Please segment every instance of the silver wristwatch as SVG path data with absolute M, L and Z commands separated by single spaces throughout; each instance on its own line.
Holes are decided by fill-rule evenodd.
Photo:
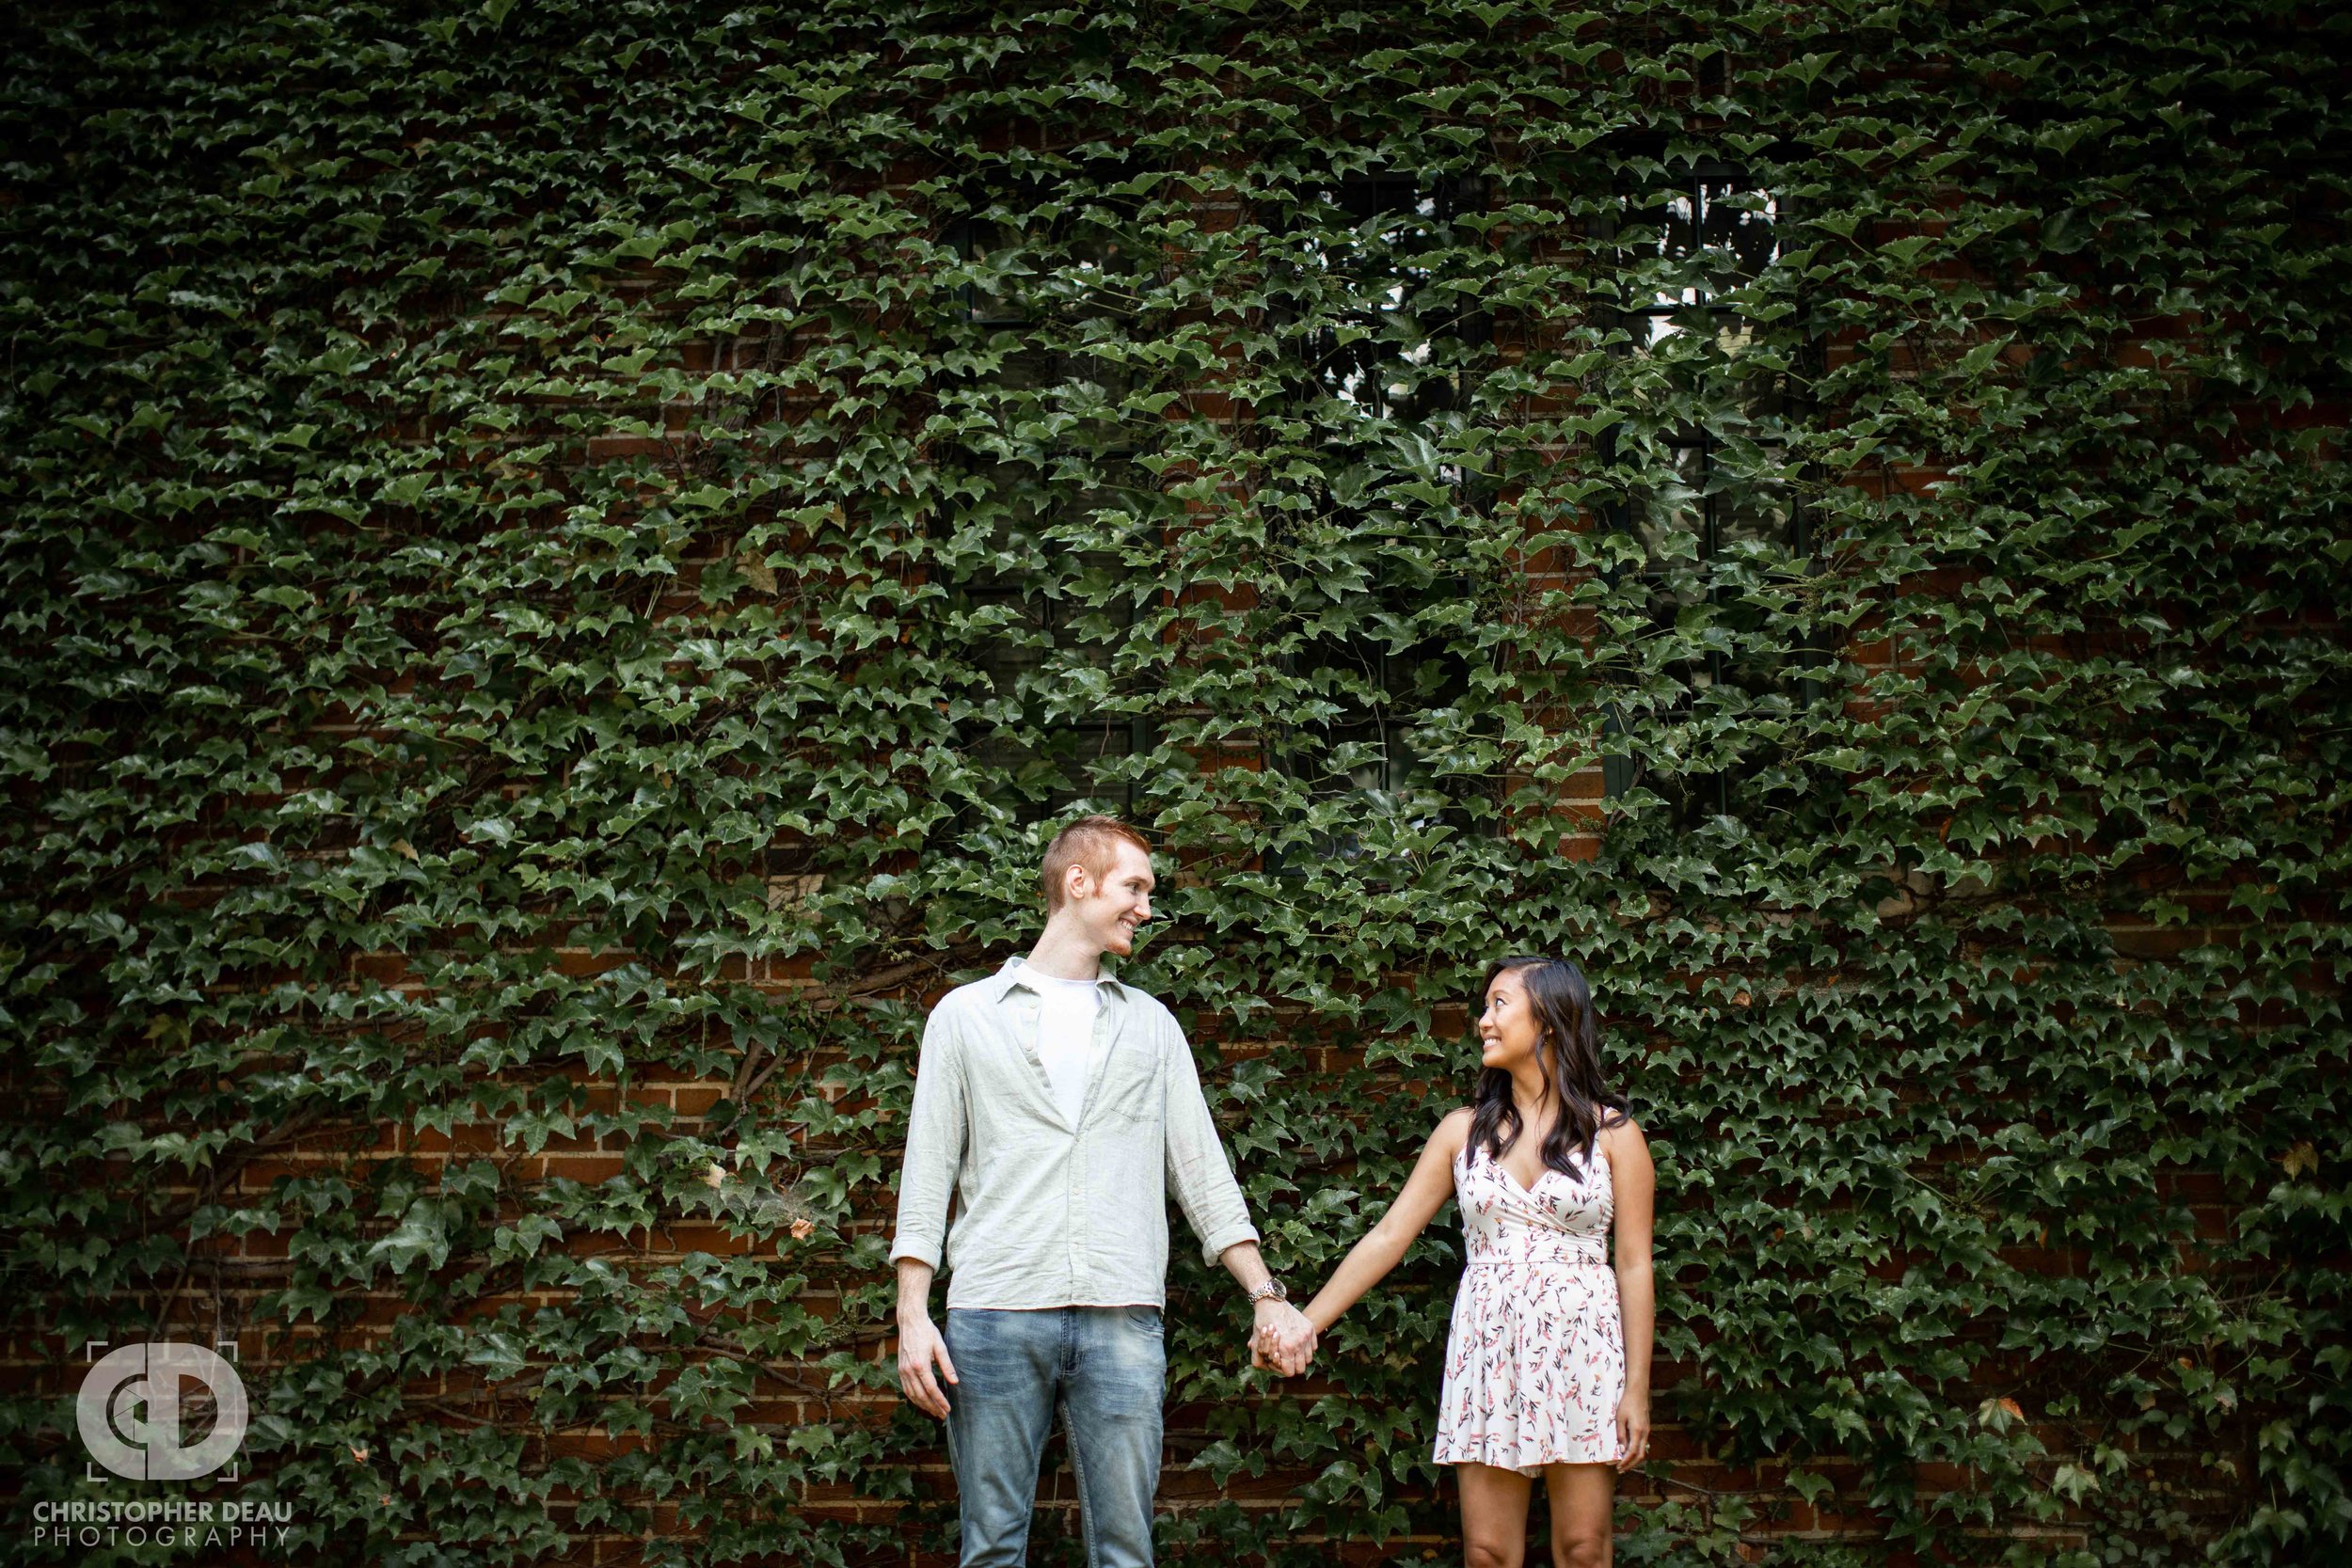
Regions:
M 1271 1276 L 1250 1291 L 1248 1299 L 1253 1307 L 1259 1301 L 1267 1299 L 1287 1302 L 1288 1297 L 1286 1289 L 1279 1279 Z

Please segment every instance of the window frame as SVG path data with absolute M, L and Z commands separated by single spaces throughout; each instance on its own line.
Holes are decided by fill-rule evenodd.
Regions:
M 1055 817 L 1078 803 L 1105 801 L 1091 789 L 1090 765 L 1108 755 L 1107 737 L 1120 735 L 1128 756 L 1145 753 L 1158 743 L 1151 715 L 1104 709 L 1089 717 L 1048 721 L 1036 717 L 1031 704 L 1024 702 L 1020 727 L 1044 738 L 1070 737 L 1079 742 L 1070 759 L 1043 753 L 1044 759 L 1081 773 L 1038 800 L 1017 800 L 1010 803 L 1016 821 L 1027 824 Z M 982 293 L 976 281 L 961 283 L 962 320 L 991 340 L 999 334 L 1031 332 L 1031 340 L 1007 355 L 1000 378 L 1022 364 L 1040 388 L 1067 383 L 1077 361 L 1098 372 L 1102 363 L 1097 356 L 1034 341 L 1040 315 L 1021 302 Z M 1050 661 L 1066 600 L 1042 591 L 1042 581 L 1017 574 L 984 572 L 946 584 L 951 606 L 963 612 L 989 603 L 1011 605 L 1047 642 Z M 1011 195 L 967 184 L 962 194 L 967 211 L 941 225 L 940 240 L 969 264 L 983 242 L 981 214 Z M 974 662 L 991 675 L 993 699 L 1011 699 L 1033 670 L 988 657 L 985 644 L 975 643 Z M 1038 543 L 1073 500 L 1050 475 L 1041 478 L 1046 501 L 1029 527 Z M 999 727 L 958 741 L 964 755 L 972 757 L 1009 740 Z M 1074 216 L 1064 212 L 1042 239 L 1049 247 L 1064 241 Z M 1123 816 L 1135 814 L 1136 787 L 1131 779 L 1121 786 L 1115 806 Z M 1136 455 L 1131 447 L 1114 447 L 1095 455 L 1116 465 Z M 1122 600 L 1122 626 L 1131 635 L 1138 618 L 1136 602 Z M 1073 499 L 1091 502 L 1104 489 L 1091 486 Z
M 1268 725 L 1261 729 L 1259 757 L 1264 770 L 1302 784 L 1311 800 L 1399 799 L 1417 789 L 1441 800 L 1436 818 L 1462 832 L 1500 834 L 1502 816 L 1500 781 L 1488 781 L 1489 812 L 1476 812 L 1462 783 L 1427 776 L 1408 738 L 1422 717 L 1470 694 L 1474 688 L 1466 664 L 1423 703 L 1396 703 L 1393 695 L 1416 684 L 1391 672 L 1426 660 L 1375 637 L 1321 640 L 1308 650 L 1280 655 L 1284 674 L 1305 678 L 1314 668 L 1355 660 L 1366 663 L 1365 684 L 1381 696 L 1317 726 Z M 1488 363 L 1465 363 L 1443 402 L 1398 414 L 1378 373 L 1389 356 L 1351 352 L 1359 343 L 1378 343 L 1377 337 L 1337 342 L 1339 323 L 1317 325 L 1299 346 L 1299 361 L 1309 372 L 1289 383 L 1290 395 L 1303 403 L 1328 397 L 1364 409 L 1370 419 L 1425 428 L 1430 417 L 1465 408 L 1470 376 L 1491 370 L 1496 345 L 1493 317 L 1483 309 L 1466 309 L 1447 319 L 1423 341 L 1433 345 L 1442 338 L 1467 344 Z M 1389 212 L 1408 215 L 1448 230 L 1461 215 L 1490 210 L 1494 187 L 1484 176 L 1405 174 L 1380 168 L 1306 186 L 1300 196 L 1319 190 L 1359 229 Z M 1497 486 L 1467 470 L 1446 464 L 1440 468 L 1459 508 L 1487 514 L 1495 503 Z M 1360 862 L 1364 855 L 1354 834 L 1317 833 L 1311 857 Z M 1418 609 L 1451 581 L 1470 592 L 1469 578 L 1450 574 L 1414 591 L 1410 607 L 1383 596 L 1384 609 Z M 1274 876 L 1303 876 L 1302 855 L 1268 848 L 1263 863 Z M 1335 767 L 1343 747 L 1372 744 L 1378 760 L 1348 770 Z M 1338 514 L 1363 515 L 1369 508 L 1338 498 L 1327 474 L 1320 498 Z M 1368 399 L 1347 391 L 1345 383 L 1357 376 L 1375 376 Z M 1267 325 L 1276 333 L 1297 330 L 1277 314 Z M 1398 270 L 1406 299 L 1419 283 Z M 1377 784 L 1354 782 L 1367 769 L 1377 769 Z M 1335 374 L 1329 367 L 1352 367 L 1352 374 Z M 1333 788 L 1335 774 L 1351 782 Z M 1375 583 L 1373 593 L 1396 586 Z
M 1721 159 L 1692 163 L 1673 194 L 1692 198 L 1689 223 L 1695 250 L 1704 250 L 1713 187 L 1734 198 L 1761 194 L 1769 202 L 1774 237 L 1760 261 L 1742 275 L 1751 277 L 1779 257 L 1779 234 L 1791 220 L 1791 198 L 1768 185 L 1740 165 Z M 1706 604 L 1722 604 L 1724 589 L 1708 564 L 1720 558 L 1725 544 L 1721 495 L 1715 482 L 1716 434 L 1704 424 L 1676 433 L 1662 443 L 1670 452 L 1696 451 L 1701 464 L 1692 498 L 1698 513 L 1697 547 Z M 1623 356 L 1645 351 L 1670 334 L 1659 332 L 1656 324 L 1697 313 L 1711 323 L 1746 323 L 1737 309 L 1719 303 L 1720 291 L 1686 284 L 1681 299 L 1618 305 L 1612 309 L 1615 322 L 1629 337 L 1616 351 Z M 1689 776 L 1687 787 L 1668 797 L 1677 828 L 1689 832 L 1707 816 L 1740 817 L 1736 793 L 1749 768 Z M 1603 580 L 1615 590 L 1629 576 L 1661 586 L 1670 574 L 1647 563 L 1651 554 L 1633 503 L 1620 499 L 1604 508 L 1603 525 L 1613 533 L 1643 543 L 1644 566 L 1611 563 L 1602 569 Z M 1827 691 L 1819 673 L 1829 653 L 1816 637 L 1800 647 L 1782 665 L 1801 707 L 1816 705 Z M 1814 544 L 1812 515 L 1796 484 L 1787 494 L 1787 518 L 1777 541 L 1796 559 L 1809 555 Z M 1648 781 L 1638 760 L 1613 747 L 1603 757 L 1603 801 L 1620 800 Z M 1644 214 L 1664 211 L 1667 203 L 1636 210 L 1628 192 L 1616 201 L 1620 219 L 1604 224 L 1599 243 L 1618 249 L 1619 235 Z M 1731 674 L 1729 660 L 1720 649 L 1708 648 L 1702 657 L 1706 687 L 1724 683 Z M 1629 734 L 1621 704 L 1604 696 L 1601 730 L 1613 741 Z M 1603 467 L 1617 461 L 1618 427 L 1597 432 L 1596 446 Z M 1672 719 L 1694 715 L 1701 687 L 1693 682 L 1682 702 L 1658 715 Z

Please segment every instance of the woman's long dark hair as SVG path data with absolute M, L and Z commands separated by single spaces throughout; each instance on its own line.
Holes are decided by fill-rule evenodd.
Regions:
M 1481 1002 L 1496 977 L 1506 971 L 1517 971 L 1542 1031 L 1535 1054 L 1544 1081 L 1562 1109 L 1541 1148 L 1545 1166 L 1576 1176 L 1588 1162 L 1598 1131 L 1621 1118 L 1629 1110 L 1628 1100 L 1608 1090 L 1600 1071 L 1597 1027 L 1587 980 L 1574 963 L 1557 958 L 1525 956 L 1502 958 L 1490 966 L 1481 988 Z M 1470 1147 L 1484 1147 L 1497 1163 L 1524 1129 L 1508 1071 L 1489 1068 L 1481 1072 L 1474 1098 Z

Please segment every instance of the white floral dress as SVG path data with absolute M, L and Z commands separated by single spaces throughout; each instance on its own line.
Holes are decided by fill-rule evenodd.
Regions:
M 1466 1147 L 1453 1164 L 1466 1242 L 1466 1266 L 1451 1321 L 1434 1458 L 1439 1464 L 1478 1463 L 1535 1476 L 1546 1464 L 1614 1462 L 1620 1455 L 1615 1419 L 1626 1376 L 1621 1307 L 1607 1244 L 1614 1212 L 1609 1159 L 1597 1147 L 1581 1176 L 1547 1168 L 1532 1189 L 1524 1188 L 1484 1149 Z

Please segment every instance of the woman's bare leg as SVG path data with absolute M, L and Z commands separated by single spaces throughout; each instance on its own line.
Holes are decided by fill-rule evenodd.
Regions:
M 1521 1568 L 1524 1560 L 1532 1479 L 1504 1468 L 1477 1464 L 1461 1464 L 1457 1468 L 1463 1520 L 1465 1568 Z
M 1550 1513 L 1550 1547 L 1553 1568 L 1609 1568 L 1613 1561 L 1613 1524 L 1615 1466 L 1608 1463 L 1547 1465 L 1544 1470 Z

